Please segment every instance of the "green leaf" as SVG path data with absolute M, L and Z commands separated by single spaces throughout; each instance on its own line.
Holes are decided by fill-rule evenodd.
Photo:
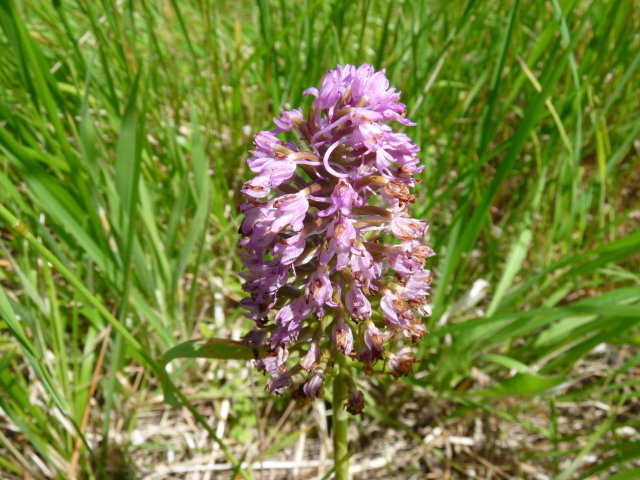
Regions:
M 194 340 L 176 345 L 164 354 L 160 363 L 162 368 L 166 370 L 166 365 L 170 362 L 178 358 L 206 358 L 224 360 L 251 360 L 259 357 L 260 353 L 243 343 L 237 341 L 226 339 L 217 339 L 198 340 Z M 168 375 L 161 377 L 161 385 L 165 399 L 165 402 L 173 406 L 178 406 L 179 403 L 172 391 L 171 382 Z
M 609 480 L 634 480 L 640 478 L 640 468 L 635 468 L 635 469 L 622 472 L 619 473 L 609 478 Z
M 528 366 L 517 360 L 504 355 L 496 354 L 487 354 L 481 357 L 482 359 L 510 369 L 514 370 L 519 373 L 530 373 L 531 367 Z
M 242 342 L 226 339 L 208 339 L 204 340 L 194 340 L 179 344 L 167 351 L 164 355 L 160 363 L 164 367 L 173 360 L 179 358 L 205 358 L 229 360 L 248 360 L 255 359 L 257 354 L 252 348 Z
M 144 127 L 144 115 L 138 116 L 136 105 L 140 75 L 139 72 L 134 81 L 121 125 L 117 148 L 115 171 L 115 184 L 120 203 L 121 210 L 118 217 L 121 230 L 121 246 L 123 253 L 125 270 L 128 270 L 130 260 L 132 252 L 134 227 L 136 218 L 136 207 L 139 190 L 139 181 L 141 166 L 141 147 L 142 141 L 141 137 Z
M 531 395 L 540 393 L 562 384 L 566 379 L 562 377 L 548 377 L 530 373 L 519 373 L 495 386 L 487 389 L 478 391 L 472 393 L 485 397 L 494 397 L 516 395 Z

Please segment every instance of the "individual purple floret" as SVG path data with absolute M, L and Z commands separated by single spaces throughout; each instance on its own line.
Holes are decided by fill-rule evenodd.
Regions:
M 337 354 L 360 361 L 368 375 L 385 368 L 395 377 L 408 374 L 415 359 L 411 345 L 426 335 L 426 327 L 414 313 L 429 314 L 427 299 L 432 276 L 424 264 L 434 251 L 423 243 L 427 232 L 427 222 L 410 217 L 409 207 L 415 200 L 409 189 L 419 182 L 413 176 L 422 171 L 417 155 L 420 149 L 405 134 L 393 131 L 392 124 L 415 125 L 405 118 L 406 110 L 394 88 L 390 88 L 385 73 L 367 65 L 338 67 L 326 74 L 319 89 L 309 88 L 303 93 L 315 97 L 306 118 L 300 109 L 283 112 L 274 121 L 277 128 L 256 134 L 248 165 L 255 176 L 241 188 L 246 201 L 239 206 L 245 218 L 240 226 L 244 289 L 250 296 L 241 301 L 257 328 L 246 336 L 246 343 L 261 353 L 256 366 L 270 375 L 268 389 L 279 394 L 294 386 L 297 395 L 310 400 L 321 395 Z M 363 410 L 363 394 L 354 388 L 350 395 L 348 410 L 355 414 Z

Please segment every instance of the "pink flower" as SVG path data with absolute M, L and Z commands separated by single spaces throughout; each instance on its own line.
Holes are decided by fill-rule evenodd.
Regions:
M 347 310 L 351 317 L 357 321 L 363 321 L 371 317 L 371 305 L 369 301 L 360 289 L 355 285 L 350 287 L 345 296 L 345 305 Z
M 305 237 L 300 233 L 287 238 L 278 238 L 272 250 L 273 253 L 280 256 L 279 259 L 281 264 L 285 265 L 289 265 L 291 264 L 300 257 L 304 250 L 306 243 Z
M 301 359 L 300 364 L 303 369 L 308 372 L 310 371 L 317 365 L 320 358 L 320 350 L 318 345 L 314 342 L 312 342 L 305 356 Z
M 391 223 L 391 230 L 396 237 L 403 241 L 408 241 L 421 239 L 425 236 L 427 225 L 425 221 L 417 220 L 408 216 L 406 209 L 402 207 L 398 207 L 393 210 L 393 217 Z
M 345 323 L 343 319 L 339 318 L 337 322 L 335 323 L 333 328 L 332 335 L 333 342 L 337 349 L 346 355 L 350 355 L 353 351 L 353 347 L 354 343 L 353 336 L 351 330 L 347 324 Z
M 434 255 L 433 251 L 430 247 L 421 244 L 416 240 L 409 240 L 398 246 L 390 247 L 387 251 L 390 266 L 400 275 L 406 276 L 422 270 L 426 259 Z
M 349 218 L 339 214 L 336 220 L 331 222 L 327 231 L 328 246 L 320 253 L 319 261 L 321 265 L 327 265 L 335 255 L 337 258 L 335 270 L 342 270 L 348 263 L 350 258 L 350 254 L 353 249 L 353 243 L 357 238 L 358 235 Z
M 335 187 L 331 196 L 331 206 L 325 210 L 318 212 L 318 217 L 326 217 L 338 211 L 343 215 L 347 216 L 351 214 L 352 207 L 356 204 L 358 197 L 356 192 L 349 183 L 343 179 L 340 179 Z
M 285 132 L 286 131 L 290 131 L 297 125 L 301 124 L 303 121 L 303 117 L 302 113 L 300 109 L 296 109 L 294 110 L 281 112 L 279 118 L 274 118 L 274 123 L 277 125 L 278 129 L 277 133 Z
M 274 220 L 270 226 L 269 233 L 278 233 L 288 226 L 294 231 L 298 232 L 302 230 L 304 226 L 303 221 L 307 211 L 309 204 L 305 195 L 292 194 L 278 197 L 271 202 L 273 207 L 276 211 Z
M 384 336 L 376 326 L 371 322 L 370 322 L 365 333 L 364 338 L 364 342 L 367 347 L 373 351 L 381 354 L 384 350 Z
M 408 328 L 413 318 L 412 312 L 409 306 L 396 295 L 388 291 L 381 299 L 380 304 L 386 316 L 386 324 L 391 327 L 401 329 Z
M 285 364 L 289 354 L 288 351 L 281 346 L 278 346 L 275 350 L 271 352 L 261 359 L 256 362 L 259 370 L 264 370 L 269 373 L 279 372 L 283 374 L 286 370 Z
M 419 270 L 409 276 L 406 284 L 399 294 L 410 303 L 417 306 L 425 303 L 428 294 L 432 279 L 431 271 L 426 270 Z
M 282 394 L 285 390 L 291 386 L 292 382 L 292 378 L 290 372 L 285 373 L 272 375 L 267 384 L 268 389 L 272 392 Z

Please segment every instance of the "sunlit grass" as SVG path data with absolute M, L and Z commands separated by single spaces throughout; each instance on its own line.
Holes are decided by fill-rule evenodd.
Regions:
M 149 412 L 177 413 L 161 401 L 160 381 L 148 359 L 158 359 L 175 343 L 204 336 L 239 338 L 248 326 L 237 306 L 241 293 L 236 251 L 238 190 L 247 175 L 244 163 L 253 132 L 266 128 L 281 108 L 298 105 L 302 89 L 318 83 L 324 71 L 338 63 L 371 63 L 386 70 L 418 125 L 405 131 L 421 146 L 425 169 L 414 212 L 429 220 L 434 269 L 433 312 L 416 377 L 400 384 L 398 397 L 380 394 L 391 387 L 385 377 L 368 381 L 368 412 L 370 420 L 417 437 L 395 414 L 402 402 L 424 399 L 432 412 L 447 411 L 438 421 L 492 414 L 547 439 L 549 461 L 540 461 L 550 476 L 584 478 L 638 467 L 638 439 L 618 436 L 621 426 L 638 428 L 638 421 L 626 413 L 638 398 L 638 324 L 640 317 L 640 184 L 638 92 L 640 88 L 640 14 L 634 2 L 563 1 L 497 2 L 393 2 L 303 1 L 93 2 L 82 0 L 0 1 L 0 204 L 35 236 L 31 242 L 4 219 L 1 223 L 0 366 L 0 470 L 2 478 L 66 478 L 73 469 L 92 479 L 108 475 L 117 456 L 124 472 L 130 456 L 149 458 L 144 467 L 168 460 L 159 436 L 139 438 Z M 214 405 L 208 420 L 224 418 L 228 461 L 288 447 L 301 431 L 261 424 L 263 412 L 284 409 L 287 400 L 272 401 L 261 389 L 264 381 L 243 364 L 175 362 L 172 378 L 197 409 Z M 611 415 L 568 438 L 559 430 L 556 403 L 596 400 L 610 407 Z M 207 442 L 178 449 L 193 455 L 214 447 Z M 607 356 L 593 375 L 584 374 L 597 355 Z M 531 424 L 531 408 L 546 419 L 544 428 Z M 597 454 L 601 465 L 581 465 L 586 454 Z M 232 399 L 231 414 L 222 416 L 222 402 Z M 273 442 L 252 450 L 266 432 Z M 64 270 L 47 260 L 43 251 L 59 261 Z M 522 461 L 536 455 L 522 451 Z

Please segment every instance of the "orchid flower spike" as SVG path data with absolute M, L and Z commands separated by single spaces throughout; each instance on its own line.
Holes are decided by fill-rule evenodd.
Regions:
M 416 314 L 427 315 L 429 310 L 426 298 L 433 277 L 425 267 L 426 259 L 435 254 L 425 243 L 427 222 L 410 217 L 409 208 L 416 198 L 410 193 L 423 169 L 417 157 L 420 148 L 406 135 L 393 130 L 392 124 L 415 125 L 405 118 L 406 109 L 383 72 L 367 65 L 338 67 L 326 74 L 319 89 L 309 88 L 303 94 L 315 97 L 306 118 L 300 109 L 282 112 L 274 121 L 276 128 L 256 134 L 248 165 L 255 176 L 241 188 L 245 199 L 239 210 L 245 215 L 240 228 L 244 289 L 250 295 L 241 302 L 257 327 L 247 335 L 247 343 L 263 352 L 255 364 L 269 376 L 268 389 L 279 394 L 291 388 L 310 399 L 321 394 L 324 380 L 329 377 L 336 355 L 345 355 L 362 364 L 365 374 L 385 370 L 395 376 L 408 374 L 415 359 L 412 346 L 426 334 L 426 327 Z M 360 394 L 355 389 L 349 411 L 362 411 Z M 286 142 L 282 137 L 300 139 Z

